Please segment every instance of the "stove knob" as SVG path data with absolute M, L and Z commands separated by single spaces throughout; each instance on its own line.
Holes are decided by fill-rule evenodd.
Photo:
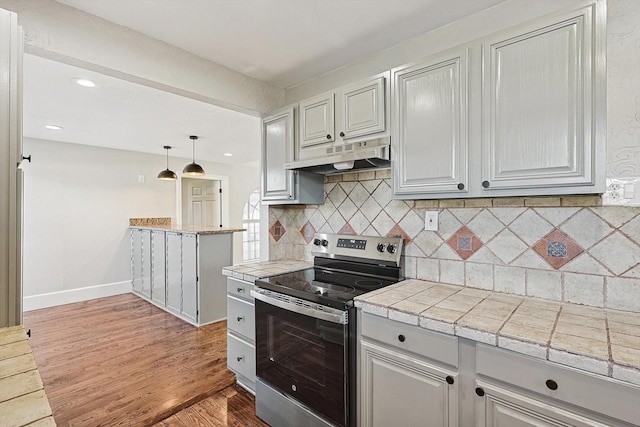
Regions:
M 313 243 L 315 246 L 319 246 L 321 244 L 321 240 L 316 238 L 317 239 L 314 239 Z
M 377 246 L 377 251 L 381 253 L 385 251 L 386 245 L 383 243 L 379 243 Z
M 322 246 L 327 247 L 329 243 L 327 240 L 323 239 L 321 242 Z
M 396 252 L 396 245 L 392 244 L 389 244 L 386 249 L 387 249 L 387 252 L 392 254 Z

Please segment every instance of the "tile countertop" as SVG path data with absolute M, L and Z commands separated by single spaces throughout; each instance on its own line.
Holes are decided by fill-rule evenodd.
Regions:
M 56 425 L 43 386 L 23 325 L 0 329 L 0 425 L 14 426 L 37 425 L 42 427 Z
M 602 375 L 640 385 L 640 313 L 635 313 L 570 304 L 458 286 L 411 279 L 356 297 L 355 303 L 362 311 L 401 322 L 473 340 Z
M 224 267 L 222 271 L 222 275 L 233 277 L 237 279 L 244 280 L 253 283 L 259 278 L 277 275 L 289 272 L 297 271 L 313 267 L 313 263 L 309 262 L 296 260 L 280 260 L 276 261 L 268 261 L 256 262 Z
M 183 226 L 160 226 L 129 226 L 130 228 L 143 229 L 147 229 L 165 231 L 170 231 L 185 232 L 203 235 L 218 234 L 223 234 L 237 232 L 242 232 L 247 229 L 241 228 L 231 228 L 209 227 Z

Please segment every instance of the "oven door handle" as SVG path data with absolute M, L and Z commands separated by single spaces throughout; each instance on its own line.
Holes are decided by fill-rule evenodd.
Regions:
M 282 294 L 267 290 L 257 288 L 249 292 L 256 299 L 266 303 L 289 311 L 322 320 L 343 325 L 348 324 L 348 312 L 312 303 Z M 304 301 L 305 305 L 298 304 L 292 301 Z M 274 297 L 270 295 L 277 295 L 279 298 Z

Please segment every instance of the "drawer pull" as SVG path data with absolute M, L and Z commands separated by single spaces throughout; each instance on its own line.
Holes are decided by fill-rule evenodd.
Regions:
M 447 376 L 445 379 L 448 384 L 450 385 L 454 384 L 454 378 L 451 376 Z
M 556 381 L 549 379 L 546 382 L 546 384 L 547 388 L 554 391 L 558 389 L 558 385 Z
M 238 287 L 237 290 L 238 293 L 243 292 L 244 292 L 244 288 L 240 287 Z
M 237 358 L 236 356 L 236 360 L 239 362 L 242 361 L 244 357 L 243 356 L 239 356 Z
M 475 393 L 480 397 L 484 396 L 485 395 L 485 391 L 480 387 L 478 387 L 475 389 Z
M 243 316 L 238 316 L 237 319 L 238 322 L 242 321 L 244 318 Z
M 401 335 L 398 335 L 398 340 L 401 342 L 405 342 L 406 339 L 404 335 L 403 334 L 399 334 Z

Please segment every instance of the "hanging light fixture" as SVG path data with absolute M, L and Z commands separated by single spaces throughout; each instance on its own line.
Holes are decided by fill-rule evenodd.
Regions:
M 165 146 L 163 147 L 166 151 L 166 169 L 162 171 L 158 174 L 157 178 L 161 180 L 176 180 L 177 176 L 175 172 L 171 171 L 168 166 L 168 154 L 169 150 L 173 147 L 169 146 Z
M 196 176 L 200 176 L 206 174 L 202 167 L 195 162 L 195 141 L 199 138 L 192 134 L 189 138 L 192 140 L 193 150 L 193 161 L 189 164 L 184 167 L 183 172 L 184 174 L 189 175 Z

